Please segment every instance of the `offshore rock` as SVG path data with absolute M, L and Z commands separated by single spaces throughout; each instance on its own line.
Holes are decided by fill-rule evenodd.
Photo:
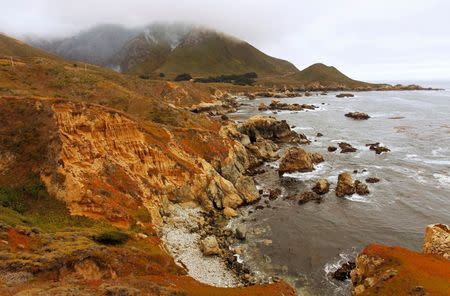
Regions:
M 446 259 L 450 260 L 450 229 L 448 225 L 442 224 L 435 224 L 427 226 L 423 246 L 423 253 L 428 254 L 435 254 L 443 257 Z
M 337 186 L 335 192 L 335 193 L 337 197 L 343 197 L 347 195 L 353 195 L 355 192 L 355 186 L 353 182 L 352 176 L 348 173 L 344 172 L 340 174 L 339 173 Z
M 310 153 L 301 148 L 297 147 L 290 147 L 285 153 L 281 160 L 280 165 L 278 171 L 281 176 L 285 173 L 300 172 L 310 172 L 314 170 L 314 163 Z

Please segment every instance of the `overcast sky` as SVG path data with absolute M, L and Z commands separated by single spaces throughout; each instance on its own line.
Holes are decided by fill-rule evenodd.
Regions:
M 353 78 L 370 81 L 385 80 L 415 80 L 450 79 L 450 1 L 446 0 L 315 0 L 311 1 L 297 0 L 192 0 L 188 1 L 178 0 L 81 0 L 73 1 L 51 0 L 0 0 L 1 13 L 0 22 L 0 31 L 19 37 L 29 34 L 36 34 L 46 36 L 65 36 L 99 23 L 119 23 L 130 27 L 143 25 L 158 21 L 177 21 L 209 26 L 248 41 L 268 54 L 291 61 L 300 69 L 317 62 L 335 66 Z

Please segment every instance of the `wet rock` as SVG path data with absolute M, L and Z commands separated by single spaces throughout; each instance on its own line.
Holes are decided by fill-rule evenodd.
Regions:
M 321 196 L 316 193 L 312 191 L 307 191 L 309 192 L 304 192 L 294 197 L 296 199 L 297 199 L 299 204 L 304 204 L 310 201 L 315 201 L 319 203 L 322 201 L 322 196 Z
M 300 172 L 310 172 L 314 170 L 314 163 L 311 157 L 311 154 L 301 148 L 297 147 L 290 147 L 285 153 L 280 163 L 279 170 L 279 174 L 282 175 L 285 173 Z
M 261 111 L 265 111 L 269 110 L 269 106 L 265 105 L 267 104 L 262 103 L 258 106 L 258 110 Z
M 346 114 L 345 115 L 345 116 L 356 120 L 366 120 L 370 118 L 370 117 L 367 113 L 359 112 L 351 112 Z
M 205 238 L 201 241 L 201 249 L 204 255 L 207 256 L 218 255 L 220 254 L 220 250 L 216 237 L 213 235 L 212 235 Z
M 282 193 L 282 190 L 280 188 L 276 188 L 274 189 L 270 189 L 269 192 L 269 198 L 270 200 L 274 200 L 280 197 Z
M 345 172 L 339 174 L 337 186 L 335 192 L 336 196 L 339 197 L 343 197 L 347 195 L 351 195 L 355 193 L 355 188 L 352 177 L 349 173 Z
M 269 161 L 273 161 L 278 159 L 279 157 L 276 151 L 279 149 L 278 145 L 273 142 L 273 141 L 265 139 L 257 139 L 256 141 L 246 146 L 246 147 L 252 156 L 256 159 L 252 162 L 258 163 L 258 161 L 262 162 Z
M 350 274 L 352 270 L 356 267 L 356 263 L 351 261 L 345 263 L 335 271 L 332 275 L 333 278 L 340 281 L 344 281 L 348 279 L 350 279 Z
M 245 225 L 244 224 L 240 224 L 236 227 L 235 234 L 236 238 L 240 240 L 244 240 L 246 239 L 247 229 Z
M 310 156 L 313 163 L 316 164 L 324 162 L 324 157 L 319 153 L 311 153 Z
M 370 177 L 365 180 L 367 183 L 376 183 L 380 182 L 380 179 L 375 177 Z
M 249 136 L 251 143 L 257 142 L 257 139 L 267 139 L 271 140 L 275 142 L 288 142 L 290 141 L 299 142 L 307 140 L 306 136 L 298 134 L 291 130 L 290 127 L 285 120 L 279 121 L 276 118 L 268 116 L 253 116 L 244 122 L 239 128 L 240 132 Z
M 351 144 L 345 142 L 341 142 L 338 144 L 341 150 L 340 154 L 341 153 L 352 153 L 357 151 L 358 150 L 351 145 Z
M 316 134 L 316 137 L 322 137 L 323 135 L 323 134 L 319 132 L 319 133 Z
M 307 109 L 313 110 L 318 107 L 313 105 L 305 104 L 298 104 L 296 103 L 292 104 L 282 103 L 278 100 L 272 100 L 272 101 L 268 107 L 268 109 L 273 110 L 284 110 L 297 111 L 301 111 Z
M 364 183 L 359 181 L 360 180 L 356 180 L 354 184 L 355 190 L 355 192 L 359 195 L 366 195 L 370 193 L 369 189 L 368 188 L 367 184 Z
M 329 192 L 329 186 L 330 188 L 329 182 L 325 179 L 320 179 L 315 185 L 312 189 L 314 192 L 320 195 L 321 195 L 325 194 Z
M 354 94 L 348 93 L 341 93 L 335 96 L 338 98 L 343 98 L 350 97 L 354 97 Z
M 442 256 L 450 261 L 450 229 L 448 225 L 442 224 L 435 224 L 427 226 L 423 246 L 423 253 L 430 254 L 434 254 Z
M 330 146 L 327 148 L 328 152 L 335 152 L 337 149 L 338 148 L 334 146 Z
M 375 151 L 377 155 L 378 154 L 385 153 L 390 151 L 391 150 L 386 147 L 382 146 L 381 147 L 379 142 L 375 143 L 369 144 L 366 144 L 366 147 L 369 147 L 369 149 Z

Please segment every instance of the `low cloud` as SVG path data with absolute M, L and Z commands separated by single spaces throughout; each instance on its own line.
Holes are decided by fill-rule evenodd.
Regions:
M 450 19 L 447 14 L 450 9 L 450 2 L 445 0 L 431 0 L 426 2 L 417 0 L 404 0 L 390 1 L 386 0 L 370 1 L 345 0 L 341 1 L 323 0 L 310 1 L 288 0 L 271 1 L 263 0 L 235 0 L 221 1 L 199 0 L 184 1 L 162 0 L 81 0 L 75 1 L 41 0 L 15 0 L 2 5 L 2 16 L 0 20 L 0 31 L 19 37 L 34 35 L 49 37 L 67 36 L 100 23 L 111 23 L 120 24 L 130 27 L 136 27 L 155 22 L 184 22 L 207 26 L 246 40 L 269 54 L 289 60 L 301 68 L 317 62 L 335 65 L 353 78 L 369 80 L 390 79 L 450 79 Z

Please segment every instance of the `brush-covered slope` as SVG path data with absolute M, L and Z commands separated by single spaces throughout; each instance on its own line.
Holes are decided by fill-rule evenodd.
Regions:
M 297 68 L 289 62 L 268 56 L 248 43 L 212 30 L 181 24 L 154 24 L 142 29 L 131 30 L 118 26 L 108 25 L 98 26 L 74 36 L 61 40 L 32 40 L 33 44 L 67 59 L 78 60 L 119 69 L 123 72 L 138 74 L 147 74 L 163 72 L 177 74 L 186 72 L 196 75 L 240 74 L 250 72 L 256 72 L 261 75 L 279 75 L 298 72 Z
M 7 58 L 11 57 L 16 58 L 37 57 L 56 58 L 49 53 L 31 46 L 23 42 L 5 35 L 0 34 L 0 57 Z
M 157 70 L 161 72 L 176 73 L 186 72 L 201 75 L 216 75 L 255 72 L 261 75 L 280 75 L 288 73 L 294 73 L 298 70 L 292 64 L 286 61 L 270 57 L 246 42 L 216 32 L 205 30 L 195 30 L 190 33 L 182 43 L 171 52 L 167 59 Z
M 337 86 L 356 87 L 368 85 L 367 83 L 359 81 L 354 80 L 350 78 L 341 72 L 336 68 L 332 66 L 328 66 L 321 63 L 316 63 L 291 76 L 293 80 L 303 83 L 307 85 L 317 83 L 324 86 Z

